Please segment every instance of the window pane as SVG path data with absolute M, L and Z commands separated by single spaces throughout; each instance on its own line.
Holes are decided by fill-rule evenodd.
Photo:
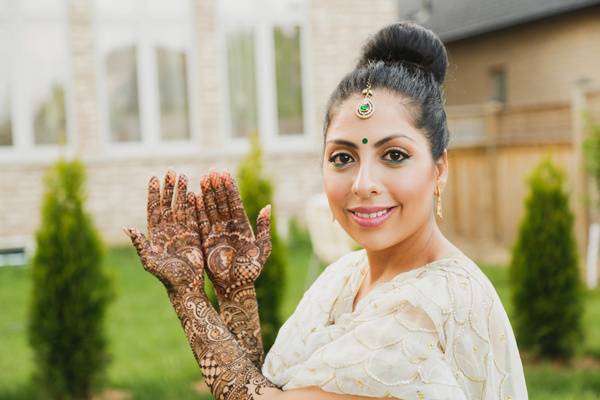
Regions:
M 138 90 L 138 78 L 136 60 L 136 48 L 133 46 L 126 46 L 110 51 L 106 58 L 107 91 L 109 115 L 111 140 L 118 142 L 141 141 L 141 133 L 139 115 Z
M 304 129 L 303 124 L 302 83 L 300 41 L 300 26 L 290 26 L 288 27 L 275 27 L 274 32 L 277 96 L 278 126 L 280 135 L 302 134 Z
M 506 75 L 504 69 L 499 68 L 492 70 L 493 92 L 492 98 L 498 101 L 502 102 L 506 102 Z
M 252 29 L 248 27 L 228 32 L 227 37 L 228 76 L 229 84 L 229 100 L 232 135 L 235 137 L 244 137 L 253 132 L 258 130 L 256 102 L 255 60 L 254 45 L 254 37 Z
M 0 28 L 0 59 L 8 61 L 6 62 L 0 63 L 0 146 L 9 146 L 13 145 L 13 141 L 11 121 L 11 108 L 10 85 L 10 70 L 11 62 L 8 39 L 9 38 L 8 29 Z
M 185 52 L 164 48 L 157 48 L 158 80 L 160 102 L 161 122 L 161 137 L 165 140 L 175 140 L 188 139 L 190 135 L 188 108 L 187 75 L 186 62 L 187 58 Z
M 9 146 L 13 145 L 12 134 L 12 130 L 10 114 L 10 99 L 8 91 L 8 85 L 5 85 L 6 82 L 3 80 L 0 84 L 0 146 Z
M 34 110 L 33 120 L 34 126 L 35 144 L 65 144 L 66 140 L 66 120 L 64 87 L 58 83 L 54 83 L 48 92 L 45 98 L 43 98 Z
M 24 87 L 30 109 L 31 122 L 33 130 L 33 141 L 36 145 L 59 144 L 66 144 L 66 115 L 65 88 L 67 69 L 67 58 L 65 29 L 64 22 L 53 22 L 28 24 L 23 32 L 22 40 L 26 73 Z

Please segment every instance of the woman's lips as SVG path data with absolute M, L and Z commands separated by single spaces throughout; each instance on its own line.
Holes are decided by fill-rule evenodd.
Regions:
M 397 207 L 393 207 L 388 209 L 387 209 L 383 215 L 372 217 L 366 217 L 357 215 L 355 212 L 349 211 L 353 219 L 360 225 L 366 227 L 375 227 L 380 225 L 388 219 L 390 215 L 394 212 Z M 363 214 L 362 212 L 358 214 Z

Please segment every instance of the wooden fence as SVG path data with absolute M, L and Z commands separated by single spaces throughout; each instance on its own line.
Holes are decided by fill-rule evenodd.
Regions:
M 600 88 L 586 88 L 577 86 L 574 90 L 570 101 L 545 104 L 506 106 L 496 103 L 468 106 L 448 106 L 447 111 L 451 138 L 449 148 L 449 180 L 443 195 L 444 218 L 441 223 L 441 228 L 452 240 L 465 246 L 471 255 L 481 260 L 507 262 L 511 246 L 516 238 L 520 221 L 522 217 L 527 190 L 526 177 L 545 154 L 550 154 L 553 160 L 564 168 L 567 176 L 567 187 L 571 196 L 571 206 L 576 218 L 575 232 L 581 257 L 584 261 L 587 244 L 587 231 L 590 221 L 599 219 L 589 198 L 596 196 L 594 184 L 584 171 L 581 144 L 586 130 L 582 113 L 587 109 L 600 124 Z

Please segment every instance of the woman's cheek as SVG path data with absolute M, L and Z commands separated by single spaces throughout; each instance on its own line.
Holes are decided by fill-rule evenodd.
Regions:
M 343 214 L 343 209 L 348 205 L 345 204 L 348 194 L 351 189 L 351 184 L 348 188 L 347 179 L 349 178 L 345 178 L 339 174 L 330 172 L 330 173 L 324 175 L 324 189 L 329 202 L 330 208 L 337 219 L 341 218 L 341 214 Z

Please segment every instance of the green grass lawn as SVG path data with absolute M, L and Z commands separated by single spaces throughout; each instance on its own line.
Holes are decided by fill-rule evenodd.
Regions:
M 114 280 L 117 296 L 109 311 L 107 326 L 113 359 L 108 372 L 109 387 L 128 391 L 133 399 L 174 399 L 178 400 L 212 398 L 208 395 L 200 395 L 193 388 L 201 376 L 178 321 L 159 282 L 143 270 L 133 250 L 129 248 L 118 248 L 109 250 L 105 263 Z M 29 379 L 32 369 L 32 353 L 28 346 L 25 333 L 26 310 L 30 287 L 28 272 L 26 268 L 0 268 L 0 400 L 29 400 L 35 398 Z M 561 368 L 549 364 L 525 366 L 531 400 L 600 400 L 600 368 Z M 286 296 L 280 309 L 284 319 L 291 314 L 304 291 L 304 279 L 310 256 L 310 247 L 301 245 L 290 247 L 290 264 L 286 276 Z M 582 348 L 586 354 L 600 355 L 600 289 L 587 294 L 585 321 L 587 339 Z M 489 266 L 483 268 L 496 286 L 510 315 L 513 311 L 510 306 L 506 269 Z

